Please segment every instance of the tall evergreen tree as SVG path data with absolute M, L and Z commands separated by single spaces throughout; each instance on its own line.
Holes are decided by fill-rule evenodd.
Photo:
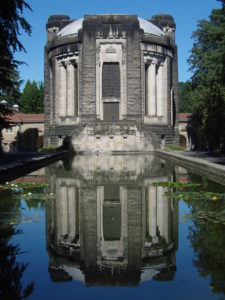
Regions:
M 21 34 L 21 30 L 24 31 L 30 35 L 31 33 L 31 28 L 30 26 L 23 16 L 24 9 L 31 9 L 29 5 L 23 0 L 1 0 L 0 9 L 0 95 L 5 93 L 9 93 L 16 90 L 17 81 L 15 79 L 14 75 L 16 71 L 18 66 L 21 62 L 14 59 L 14 53 L 17 51 L 25 51 L 23 46 L 19 39 L 19 35 Z M 0 105 L 0 152 L 2 151 L 1 136 L 1 130 L 8 125 L 7 119 L 7 115 L 11 114 L 11 110 L 4 105 Z
M 194 105 L 191 93 L 192 91 L 192 89 L 191 82 L 189 81 L 185 82 L 179 82 L 179 86 L 178 84 L 179 90 L 179 112 L 182 113 L 190 113 L 193 111 L 194 107 Z
M 18 104 L 19 99 L 21 94 L 20 89 L 20 87 L 23 82 L 24 81 L 20 79 L 18 71 L 15 70 L 12 74 L 11 76 L 14 78 L 12 78 L 14 82 L 14 83 L 13 87 L 9 88 L 8 89 L 7 91 L 3 91 L 1 95 L 0 96 L 0 101 L 4 99 L 5 100 L 6 100 L 8 104 L 12 105 L 14 104 Z
M 194 43 L 189 61 L 190 69 L 193 73 L 191 80 L 192 86 L 192 99 L 195 105 L 193 118 L 196 119 L 196 115 L 200 121 L 201 119 L 199 130 L 206 141 L 209 148 L 213 149 L 218 146 L 221 142 L 225 140 L 225 23 L 224 0 L 219 0 L 222 4 L 222 9 L 213 9 L 208 20 L 200 20 L 197 29 L 193 34 Z
M 29 5 L 23 0 L 1 0 L 0 11 L 0 67 L 0 93 L 7 91 L 14 86 L 15 82 L 13 76 L 14 72 L 17 67 L 21 62 L 14 59 L 14 53 L 17 51 L 26 51 L 19 39 L 19 37 L 22 28 L 26 33 L 31 34 L 31 27 L 22 15 L 25 8 L 31 9 Z
M 20 110 L 25 113 L 43 113 L 43 84 L 42 82 L 38 84 L 34 81 L 32 82 L 31 83 L 29 79 L 26 83 L 19 101 Z

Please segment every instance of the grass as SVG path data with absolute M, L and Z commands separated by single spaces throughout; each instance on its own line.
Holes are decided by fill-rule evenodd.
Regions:
M 175 145 L 169 145 L 165 146 L 170 150 L 179 151 L 185 151 L 186 149 L 186 148 L 181 146 Z
M 59 147 L 53 146 L 47 146 L 49 147 L 44 147 L 38 150 L 40 152 L 52 152 L 57 151 L 57 148 Z

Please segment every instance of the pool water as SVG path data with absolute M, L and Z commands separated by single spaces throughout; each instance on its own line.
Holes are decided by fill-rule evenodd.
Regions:
M 127 299 L 197 299 L 225 299 L 225 187 L 162 159 L 149 155 L 123 155 L 102 156 L 80 156 L 70 157 L 17 180 L 0 186 L 0 299 Z

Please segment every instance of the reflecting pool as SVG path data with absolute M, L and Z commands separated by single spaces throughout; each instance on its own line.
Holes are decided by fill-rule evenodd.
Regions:
M 13 182 L 0 186 L 0 299 L 66 299 L 127 299 L 192 299 L 224 299 L 225 291 L 225 187 L 189 172 L 185 169 L 152 155 L 114 155 L 112 156 L 82 156 L 70 157 Z

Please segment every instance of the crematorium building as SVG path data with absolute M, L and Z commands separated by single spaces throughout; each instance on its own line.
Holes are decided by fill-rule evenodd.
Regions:
M 49 17 L 47 25 L 47 42 L 45 50 L 45 145 L 61 145 L 64 138 L 69 137 L 74 150 L 79 153 L 149 152 L 162 147 L 166 144 L 176 144 L 178 139 L 177 119 L 176 114 L 178 110 L 177 104 L 178 100 L 177 48 L 175 42 L 175 24 L 172 16 L 163 14 L 153 16 L 151 20 L 142 19 L 134 15 L 121 15 L 110 14 L 106 15 L 86 15 L 83 19 L 71 20 L 67 15 L 54 15 Z

